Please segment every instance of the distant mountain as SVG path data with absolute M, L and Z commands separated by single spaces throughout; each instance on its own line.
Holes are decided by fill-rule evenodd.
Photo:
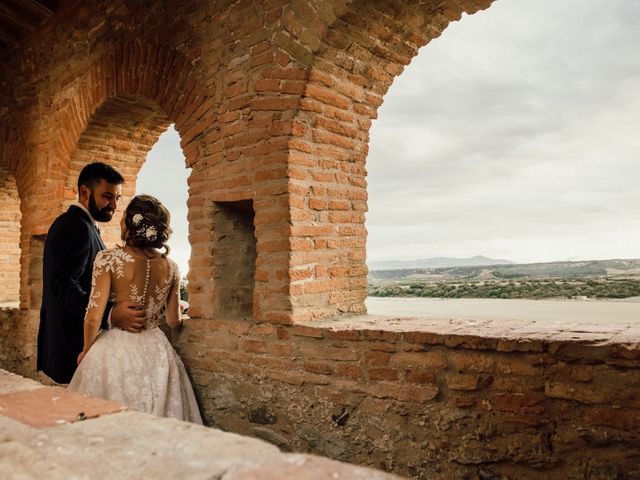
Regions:
M 512 262 L 504 264 L 496 264 L 501 260 L 484 259 L 491 264 L 485 265 L 442 267 L 421 267 L 390 269 L 369 269 L 369 281 L 390 281 L 394 282 L 403 281 L 448 282 L 465 281 L 499 281 L 538 279 L 617 278 L 640 278 L 640 259 L 618 259 L 571 262 L 566 261 L 524 264 L 516 264 Z
M 404 269 L 427 268 L 446 268 L 470 266 L 510 265 L 516 264 L 513 261 L 501 259 L 492 259 L 480 255 L 469 258 L 460 258 L 440 257 L 403 261 L 398 260 L 384 261 L 377 261 L 367 262 L 370 271 L 379 270 L 395 270 Z

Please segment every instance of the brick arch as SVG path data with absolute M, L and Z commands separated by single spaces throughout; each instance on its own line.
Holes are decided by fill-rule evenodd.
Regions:
M 195 79 L 196 74 L 188 59 L 168 47 L 146 43 L 137 39 L 132 41 L 120 43 L 97 59 L 67 95 L 61 93 L 60 110 L 60 120 L 66 129 L 60 143 L 62 153 L 68 157 L 78 144 L 80 137 L 99 108 L 112 97 L 137 98 L 144 104 L 154 103 L 176 127 L 181 136 L 181 144 L 187 158 L 187 165 L 197 163 L 198 149 L 192 144 L 205 128 L 206 123 L 198 121 L 207 105 L 204 87 Z
M 60 180 L 63 192 L 60 211 L 77 197 L 77 176 L 83 166 L 92 161 L 104 161 L 115 166 L 125 177 L 123 205 L 135 191 L 135 180 L 148 152 L 168 126 L 173 122 L 181 138 L 181 144 L 187 166 L 191 167 L 198 164 L 200 150 L 200 133 L 209 126 L 201 117 L 210 106 L 209 97 L 204 94 L 204 87 L 195 80 L 196 75 L 189 60 L 171 48 L 150 44 L 137 39 L 129 42 L 122 42 L 93 62 L 86 74 L 79 80 L 77 90 L 61 110 L 61 125 L 70 126 L 61 144 L 58 172 L 62 172 Z M 117 217 L 104 231 L 107 242 L 120 238 Z
M 169 124 L 173 122 L 181 138 L 182 149 L 189 167 L 197 165 L 201 149 L 200 142 L 201 132 L 209 126 L 202 116 L 211 107 L 203 86 L 197 81 L 191 62 L 171 48 L 150 44 L 136 39 L 117 43 L 94 57 L 80 75 L 58 89 L 47 105 L 56 117 L 47 119 L 46 124 L 60 126 L 54 131 L 46 131 L 34 117 L 16 126 L 26 130 L 20 131 L 5 123 L 8 141 L 3 142 L 2 160 L 16 165 L 16 177 L 22 200 L 23 223 L 20 243 L 22 250 L 20 277 L 20 307 L 27 311 L 27 320 L 18 325 L 19 336 L 29 339 L 28 345 L 35 345 L 42 284 L 41 274 L 44 237 L 50 224 L 76 196 L 75 186 L 79 170 L 89 161 L 110 159 L 127 177 L 129 185 L 125 192 L 132 193 L 135 188 L 135 178 L 149 150 Z M 109 244 L 119 237 L 119 222 L 115 218 L 105 230 L 105 238 Z M 34 353 L 30 350 L 24 363 L 28 371 L 33 371 Z M 39 138 L 37 143 L 26 141 L 32 136 Z
M 51 199 L 50 207 L 35 216 L 33 230 L 41 234 L 46 232 L 47 227 L 63 207 L 70 194 L 65 189 L 69 183 L 71 160 L 79 144 L 81 137 L 100 108 L 112 98 L 116 97 L 130 101 L 134 98 L 140 99 L 142 104 L 154 104 L 175 126 L 181 137 L 181 144 L 189 167 L 197 163 L 201 149 L 199 145 L 201 133 L 207 126 L 206 119 L 201 120 L 204 110 L 210 107 L 210 97 L 205 94 L 205 89 L 196 79 L 196 74 L 190 60 L 168 46 L 146 42 L 140 38 L 127 38 L 105 47 L 83 66 L 72 66 L 82 71 L 82 75 L 74 77 L 59 87 L 49 101 L 48 108 L 55 112 L 55 120 L 46 123 L 60 126 L 55 132 L 41 133 L 39 125 L 28 128 L 47 140 L 39 142 L 28 154 L 41 166 L 35 168 L 35 172 L 47 172 L 46 177 L 25 185 L 30 197 L 35 198 L 43 195 Z M 19 162 L 19 168 L 26 169 L 29 162 Z M 33 180 L 33 172 L 26 175 Z
M 21 210 L 21 204 L 16 181 L 12 173 L 4 167 L 0 167 L 0 302 L 19 302 L 20 268 L 20 262 L 21 250 L 20 246 Z
M 369 130 L 386 93 L 393 81 L 424 45 L 441 34 L 449 23 L 460 18 L 463 12 L 470 14 L 490 6 L 492 0 L 445 1 L 441 2 L 398 0 L 375 2 L 360 0 L 350 3 L 332 4 L 333 21 L 325 28 L 321 41 L 305 42 L 305 31 L 301 30 L 292 51 L 303 49 L 311 55 L 308 80 L 294 121 L 305 126 L 291 141 L 289 155 L 290 187 L 292 211 L 291 296 L 295 319 L 302 320 L 334 316 L 343 313 L 364 313 L 367 286 L 365 213 L 367 209 L 366 157 L 368 152 Z
M 19 300 L 20 308 L 25 308 L 30 294 L 29 287 L 29 251 L 30 235 L 26 232 L 30 229 L 25 220 L 31 212 L 28 175 L 34 173 L 24 166 L 26 162 L 19 162 L 26 157 L 26 150 L 27 138 L 20 129 L 13 126 L 19 122 L 13 123 L 5 119 L 5 123 L 0 128 L 0 237 L 2 238 L 0 246 L 0 300 L 13 303 Z M 16 120 L 14 115 L 11 120 Z
M 210 97 L 204 94 L 204 87 L 195 79 L 196 75 L 189 60 L 170 48 L 151 44 L 136 39 L 132 41 L 122 42 L 96 58 L 80 77 L 59 94 L 53 102 L 57 112 L 56 124 L 63 126 L 50 155 L 38 157 L 38 161 L 47 161 L 47 178 L 41 182 L 54 198 L 51 208 L 42 213 L 31 233 L 43 234 L 55 217 L 77 198 L 77 175 L 84 165 L 94 160 L 107 161 L 124 174 L 126 179 L 122 204 L 126 205 L 128 198 L 135 190 L 135 179 L 149 151 L 169 124 L 173 123 L 180 136 L 187 167 L 197 166 L 200 153 L 200 135 L 208 125 L 202 115 L 210 106 Z M 118 217 L 104 229 L 103 235 L 109 245 L 119 238 Z M 26 265 L 39 259 L 29 258 Z M 27 282 L 23 282 L 23 290 L 27 289 Z
M 195 79 L 196 75 L 189 60 L 168 47 L 146 43 L 138 39 L 128 42 L 122 42 L 93 62 L 89 69 L 72 90 L 60 103 L 60 124 L 66 126 L 60 141 L 61 165 L 69 167 L 71 157 L 86 132 L 108 116 L 123 119 L 122 129 L 128 121 L 131 127 L 136 121 L 134 117 L 147 121 L 152 116 L 164 116 L 167 122 L 172 122 L 179 133 L 188 166 L 196 165 L 199 155 L 197 140 L 207 125 L 206 121 L 199 121 L 206 110 L 211 107 L 203 86 Z M 126 108 L 136 110 L 128 115 Z M 147 126 L 155 128 L 153 120 Z M 62 176 L 68 176 L 66 167 Z
M 120 214 L 134 193 L 138 173 L 152 147 L 171 122 L 159 106 L 141 96 L 132 95 L 130 96 L 117 96 L 107 99 L 94 114 L 78 141 L 77 146 L 71 157 L 64 190 L 65 194 L 65 210 L 69 204 L 77 199 L 77 179 L 81 169 L 87 164 L 96 161 L 101 161 L 115 167 L 125 178 L 121 206 L 114 219 L 102 228 L 104 241 L 111 244 L 118 240 Z

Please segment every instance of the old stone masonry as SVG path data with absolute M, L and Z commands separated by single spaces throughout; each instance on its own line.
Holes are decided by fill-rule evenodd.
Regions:
M 161 133 L 174 123 L 189 169 L 189 317 L 171 338 L 191 376 L 207 424 L 224 430 L 269 441 L 285 452 L 311 453 L 415 479 L 640 479 L 640 331 L 637 326 L 610 330 L 594 325 L 556 325 L 546 329 L 517 318 L 502 323 L 449 317 L 409 319 L 366 316 L 367 275 L 365 213 L 367 209 L 366 161 L 370 128 L 389 87 L 424 45 L 445 32 L 450 22 L 489 7 L 492 0 L 199 0 L 64 0 L 0 0 L 0 303 L 0 368 L 35 379 L 35 346 L 42 286 L 42 250 L 49 224 L 77 198 L 76 181 L 80 168 L 92 161 L 106 161 L 125 175 L 123 206 L 134 193 L 138 172 Z M 45 433 L 63 440 L 101 426 L 112 433 L 122 417 L 140 429 L 140 437 L 128 438 L 136 445 L 150 437 L 198 438 L 204 452 L 221 433 L 185 432 L 182 426 L 121 411 Z M 2 445 L 30 464 L 38 435 L 0 414 Z M 101 233 L 109 248 L 118 241 L 121 209 Z M 288 468 L 276 448 L 259 441 L 258 448 L 282 462 L 280 473 Z M 258 440 L 245 438 L 237 443 L 252 449 Z

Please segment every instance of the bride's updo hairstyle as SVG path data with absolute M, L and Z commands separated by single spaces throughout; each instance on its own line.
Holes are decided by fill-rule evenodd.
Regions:
M 172 232 L 170 225 L 170 215 L 168 210 L 159 200 L 152 196 L 148 195 L 137 195 L 131 200 L 124 213 L 125 225 L 125 229 L 122 233 L 122 239 L 125 243 L 138 248 L 165 248 L 164 256 L 168 255 L 170 248 L 166 243 Z

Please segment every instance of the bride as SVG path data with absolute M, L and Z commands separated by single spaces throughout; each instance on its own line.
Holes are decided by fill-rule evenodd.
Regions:
M 140 195 L 133 198 L 124 213 L 121 223 L 123 246 L 99 252 L 94 262 L 91 292 L 84 322 L 84 347 L 78 358 L 79 366 L 68 387 L 72 391 L 121 402 L 135 409 L 154 414 L 198 423 L 202 422 L 192 387 L 183 364 L 164 334 L 158 327 L 161 310 L 166 306 L 166 322 L 173 329 L 181 324 L 179 305 L 179 273 L 176 263 L 167 257 L 169 249 L 166 243 L 171 233 L 168 210 L 153 196 Z M 117 329 L 99 332 L 101 320 L 108 301 L 114 302 L 129 301 L 141 304 L 146 311 L 145 328 L 139 333 L 132 333 Z M 157 250 L 164 247 L 165 254 Z

